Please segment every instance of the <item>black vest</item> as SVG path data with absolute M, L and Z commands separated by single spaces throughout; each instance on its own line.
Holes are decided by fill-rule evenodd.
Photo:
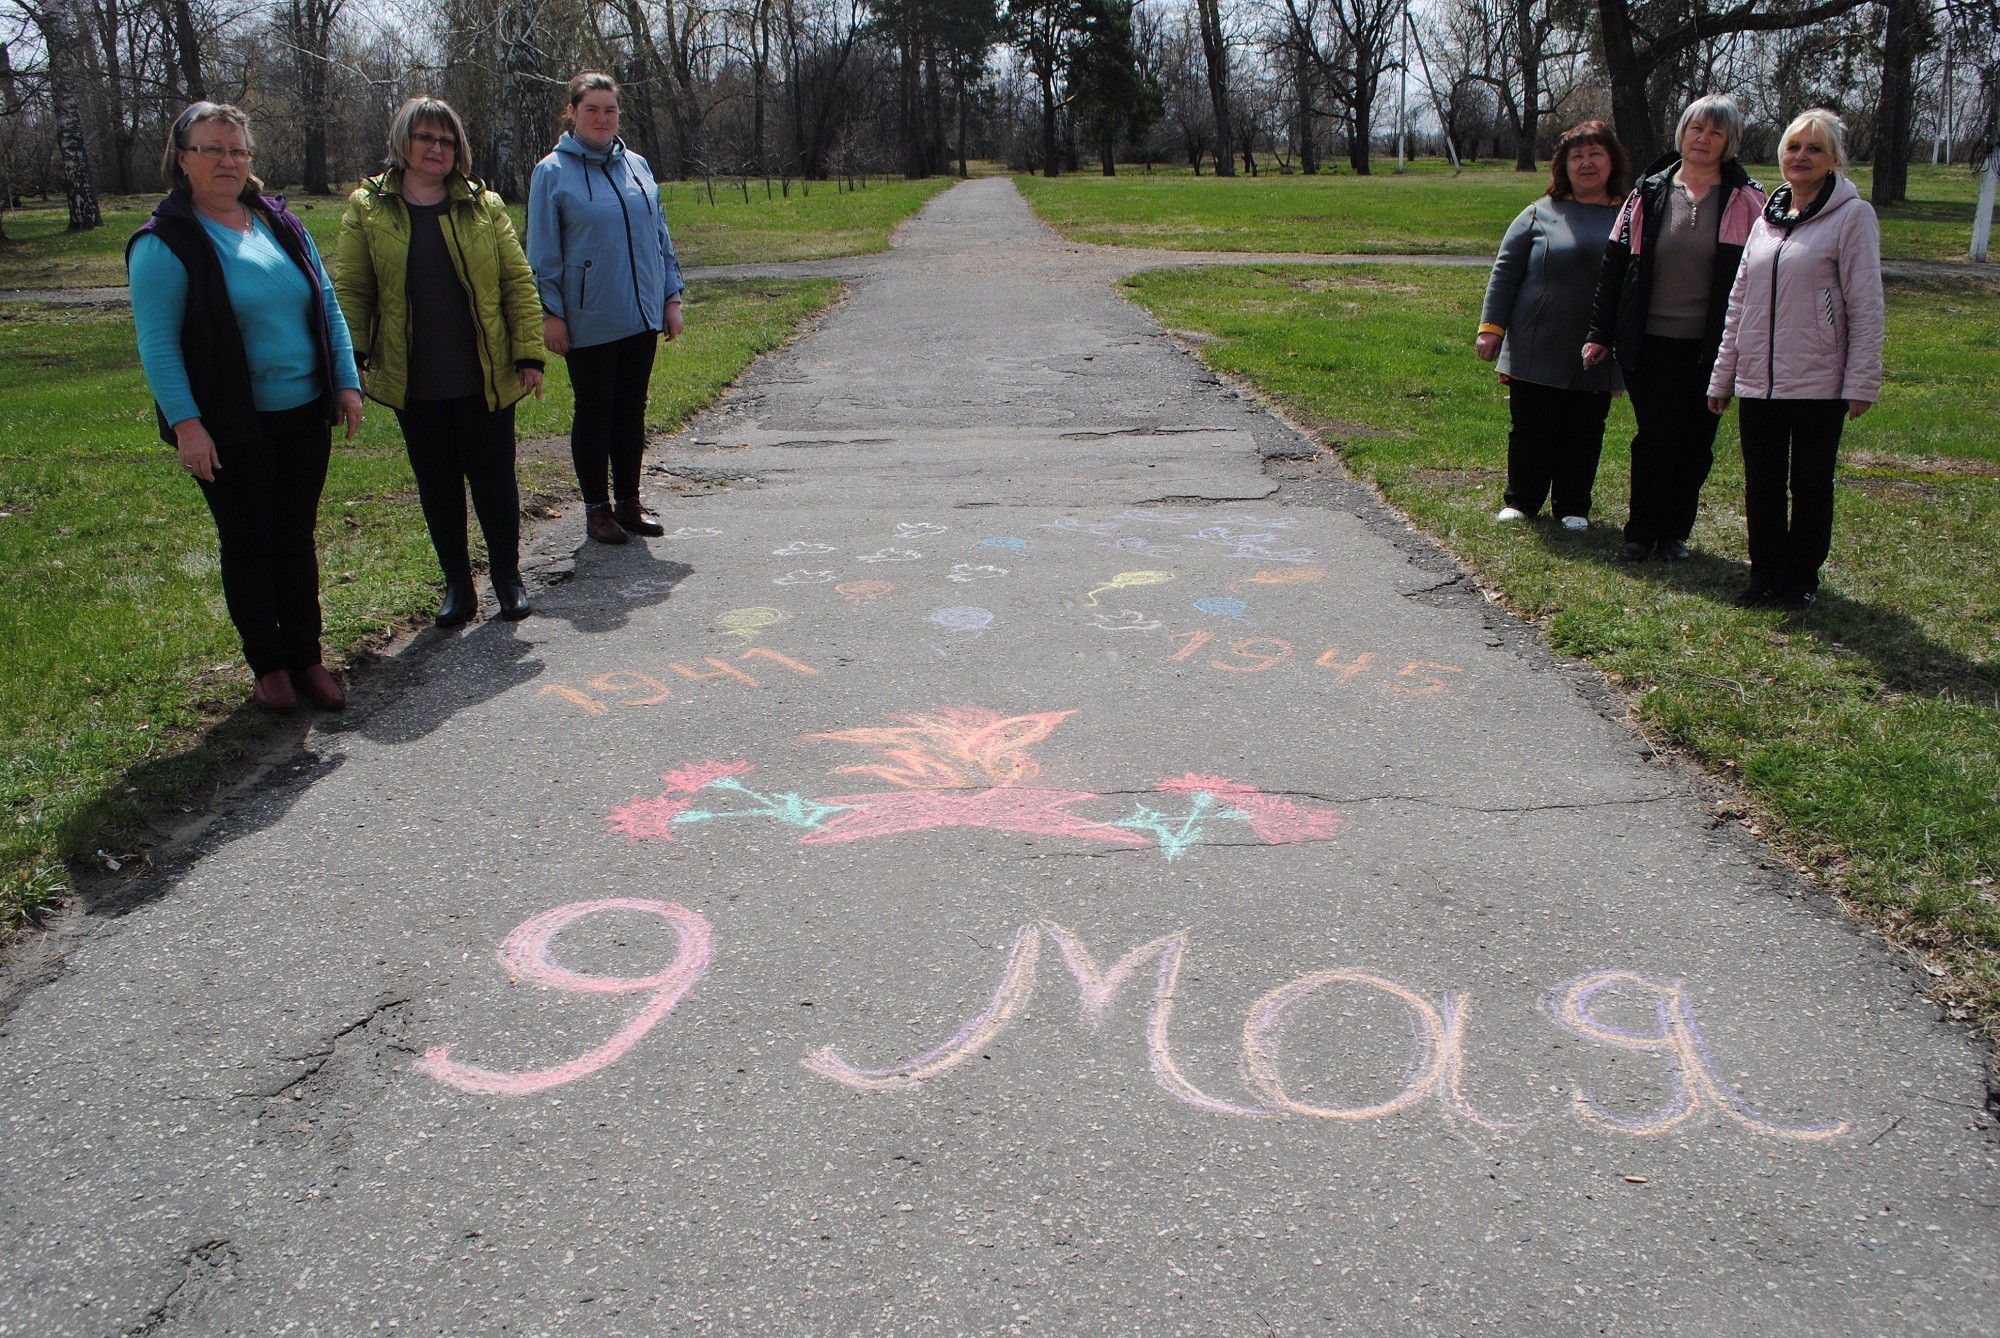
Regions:
M 203 425 L 217 444 L 256 441 L 263 434 L 253 399 L 250 366 L 226 286 L 222 263 L 186 191 L 177 189 L 164 199 L 127 244 L 128 273 L 131 246 L 149 233 L 163 241 L 187 271 L 188 291 L 180 344 L 190 386 Z M 320 353 L 321 407 L 330 425 L 335 417 L 332 335 L 319 273 L 313 264 L 304 225 L 286 210 L 283 197 L 260 197 L 249 207 L 268 224 L 279 245 L 308 278 L 315 301 L 314 332 Z M 160 437 L 170 445 L 178 442 L 165 413 L 155 404 Z

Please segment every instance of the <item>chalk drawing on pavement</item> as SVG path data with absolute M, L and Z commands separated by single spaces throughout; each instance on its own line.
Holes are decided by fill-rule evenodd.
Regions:
M 1143 612 L 1136 610 L 1122 610 L 1115 612 L 1100 612 L 1092 615 L 1092 624 L 1101 630 L 1114 632 L 1155 630 L 1162 626 L 1158 620 L 1148 620 Z
M 893 538 L 900 540 L 912 540 L 938 536 L 948 532 L 948 526 L 927 522 L 902 522 L 897 524 Z
M 720 612 L 713 621 L 718 632 L 736 637 L 743 642 L 754 640 L 757 633 L 789 620 L 790 615 L 782 610 L 767 606 L 752 606 Z
M 1134 570 L 1115 574 L 1109 581 L 1086 592 L 1085 601 L 1089 606 L 1098 607 L 1097 595 L 1108 591 L 1132 588 L 1168 582 L 1176 579 L 1175 573 L 1169 571 L 1151 570 Z
M 502 1072 L 454 1061 L 448 1044 L 431 1047 L 415 1065 L 416 1070 L 444 1084 L 472 1093 L 525 1096 L 570 1083 L 615 1063 L 672 1012 L 708 969 L 713 949 L 712 927 L 705 917 L 680 904 L 640 898 L 613 898 L 568 904 L 537 916 L 516 927 L 501 947 L 498 962 L 510 978 L 566 993 L 585 995 L 650 994 L 650 1001 L 604 1044 L 576 1058 L 548 1068 L 523 1072 Z M 679 941 L 675 957 L 665 968 L 651 975 L 633 978 L 585 975 L 568 969 L 554 958 L 553 942 L 562 931 L 586 918 L 615 911 L 653 916 L 673 927 Z
M 1231 593 L 1240 593 L 1240 588 L 1247 585 L 1280 585 L 1307 582 L 1317 582 L 1323 580 L 1327 574 L 1324 568 L 1306 567 L 1278 570 L 1262 570 L 1249 577 L 1240 578 L 1230 582 L 1228 587 Z
M 1023 552 L 1027 547 L 1027 539 L 1009 536 L 994 536 L 981 539 L 981 546 L 1002 549 L 1018 553 Z
M 895 588 L 893 583 L 883 580 L 862 580 L 838 583 L 834 587 L 835 592 L 843 596 L 851 606 L 858 606 L 892 592 Z
M 782 586 L 831 583 L 836 579 L 836 572 L 829 570 L 818 570 L 796 569 L 772 579 L 773 583 Z
M 946 575 L 946 579 L 956 583 L 966 583 L 1003 577 L 1009 574 L 1009 569 L 989 564 L 976 564 L 956 563 Z
M 794 541 L 786 546 L 772 552 L 772 556 L 786 557 L 820 555 L 837 551 L 836 546 L 800 541 Z
M 858 555 L 856 561 L 873 564 L 882 563 L 895 563 L 919 560 L 922 556 L 921 552 L 912 550 L 888 547 L 869 554 Z
M 1244 600 L 1228 597 L 1205 597 L 1192 601 L 1192 607 L 1197 611 L 1216 617 L 1248 623 L 1250 621 L 1246 616 L 1250 607 Z
M 971 633 L 970 639 L 975 639 L 993 625 L 996 616 L 993 611 L 978 606 L 946 606 L 935 610 L 929 616 L 929 621 L 947 630 Z

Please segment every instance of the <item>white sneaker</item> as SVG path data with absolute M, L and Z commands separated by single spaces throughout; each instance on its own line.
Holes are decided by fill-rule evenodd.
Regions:
M 1505 506 L 1495 516 L 1496 522 L 1504 523 L 1527 519 L 1526 513 L 1511 506 Z
M 1564 528 L 1571 531 L 1586 531 L 1590 522 L 1583 516 L 1572 515 L 1561 518 L 1561 523 Z

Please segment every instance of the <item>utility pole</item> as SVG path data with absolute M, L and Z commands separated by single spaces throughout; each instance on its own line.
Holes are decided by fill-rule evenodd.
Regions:
M 1407 0 L 1405 0 L 1402 21 L 1401 52 L 1399 64 L 1399 79 L 1397 125 L 1397 174 L 1403 173 L 1406 165 L 1408 63 L 1411 20 Z

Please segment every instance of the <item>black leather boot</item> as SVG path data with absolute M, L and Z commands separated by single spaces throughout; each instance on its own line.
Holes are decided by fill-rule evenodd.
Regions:
M 533 611 L 525 586 L 517 576 L 509 578 L 494 578 L 493 588 L 499 607 L 500 617 L 505 620 L 516 621 L 526 618 Z
M 476 615 L 478 603 L 476 594 L 470 582 L 448 582 L 445 594 L 435 618 L 436 625 L 442 628 L 456 627 L 465 623 Z

